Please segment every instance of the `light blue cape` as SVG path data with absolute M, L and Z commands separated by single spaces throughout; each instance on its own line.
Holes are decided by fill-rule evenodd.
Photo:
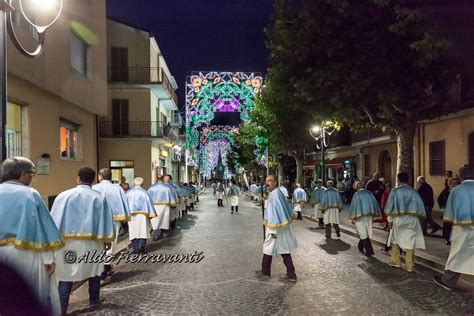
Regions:
M 286 226 L 290 224 L 293 220 L 292 215 L 293 217 L 292 211 L 283 193 L 277 188 L 271 192 L 265 205 L 264 220 L 263 224 L 267 227 L 272 228 L 281 228 Z
M 189 197 L 187 198 L 191 197 L 191 192 L 188 187 L 184 186 L 180 186 L 179 191 L 180 189 L 180 196 L 183 197 Z
M 112 214 L 104 195 L 94 190 L 87 185 L 78 185 L 77 187 L 63 192 L 57 196 L 54 203 L 51 211 L 51 215 L 62 236 L 66 239 L 81 239 L 90 240 L 111 241 L 115 240 L 115 235 Z
M 158 183 L 149 188 L 148 193 L 150 197 L 151 201 L 154 205 L 168 205 L 172 206 L 176 205 L 176 201 L 171 188 L 170 187 L 170 186 L 163 183 Z
M 344 209 L 343 208 L 343 203 L 339 193 L 335 188 L 331 187 L 329 188 L 328 188 L 323 192 L 320 204 L 320 211 L 324 211 L 330 208 L 336 208 L 340 210 Z
M 143 214 L 150 218 L 156 217 L 157 215 L 155 210 L 151 202 L 151 200 L 146 190 L 139 186 L 135 186 L 135 187 L 127 191 L 126 195 L 128 200 L 129 208 L 131 215 Z
M 172 182 L 167 182 L 169 183 L 163 183 L 166 185 L 171 189 L 171 192 L 173 200 L 175 203 L 176 204 L 178 200 L 178 194 L 176 188 Z
M 219 182 L 216 189 L 218 192 L 224 192 L 225 190 L 225 188 L 223 184 Z M 190 188 L 191 190 L 191 187 Z
M 0 185 L 0 246 L 13 246 L 18 249 L 40 251 L 53 251 L 63 247 L 64 243 L 58 230 L 45 204 L 36 190 L 32 188 L 15 181 L 8 181 Z
M 306 192 L 301 188 L 296 188 L 293 193 L 292 198 L 293 203 L 304 202 L 306 202 Z
M 128 208 L 128 204 L 125 192 L 118 184 L 114 184 L 107 180 L 104 180 L 99 183 L 91 187 L 97 191 L 102 193 L 105 197 L 107 201 L 109 207 L 113 215 L 114 220 L 119 221 L 130 221 L 130 213 Z
M 467 225 L 474 226 L 474 180 L 465 180 L 459 185 L 454 187 L 451 191 L 448 198 L 443 217 L 443 221 L 451 222 L 455 225 Z
M 395 217 L 396 216 L 401 216 L 408 215 L 422 217 L 426 217 L 425 207 L 423 202 L 420 196 L 416 190 L 406 184 L 402 184 L 393 189 L 392 190 L 389 195 L 387 203 L 385 207 L 385 213 L 389 216 Z
M 374 196 L 369 190 L 361 189 L 354 194 L 350 207 L 349 218 L 352 220 L 357 220 L 365 216 L 370 216 L 374 217 L 381 216 L 380 209 L 377 201 Z
M 240 195 L 240 191 L 239 187 L 238 187 L 234 185 L 232 185 L 229 190 L 227 196 L 229 197 L 234 196 L 238 196 Z
M 315 187 L 311 194 L 310 204 L 316 204 L 321 202 L 322 196 L 324 192 L 327 189 L 323 186 L 319 187 Z

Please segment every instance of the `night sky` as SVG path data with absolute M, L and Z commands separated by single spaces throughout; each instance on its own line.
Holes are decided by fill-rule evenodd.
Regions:
M 265 73 L 267 68 L 264 27 L 268 25 L 272 11 L 272 0 L 122 0 L 107 0 L 107 15 L 123 22 L 151 31 L 155 37 L 167 63 L 178 84 L 179 107 L 183 110 L 185 103 L 185 87 L 186 76 L 190 75 L 192 71 L 236 71 Z

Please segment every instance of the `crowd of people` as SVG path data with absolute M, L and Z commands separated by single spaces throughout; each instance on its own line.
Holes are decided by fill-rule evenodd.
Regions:
M 197 183 L 181 184 L 173 183 L 171 175 L 158 176 L 156 183 L 147 190 L 142 188 L 144 179 L 140 177 L 134 178 L 134 187 L 125 192 L 123 178 L 121 185 L 112 183 L 112 172 L 106 168 L 99 170 L 97 184 L 93 184 L 96 179 L 96 171 L 87 167 L 79 169 L 77 176 L 77 186 L 61 193 L 56 197 L 50 212 L 38 192 L 30 187 L 35 171 L 35 166 L 29 159 L 20 157 L 6 159 L 2 165 L 2 177 L 0 187 L 0 216 L 3 220 L 0 224 L 0 266 L 4 269 L 13 269 L 28 286 L 22 289 L 23 297 L 30 297 L 31 306 L 41 305 L 44 310 L 56 315 L 67 313 L 70 295 L 74 282 L 87 280 L 89 284 L 89 302 L 92 308 L 101 304 L 100 291 L 101 281 L 112 275 L 111 260 L 77 260 L 81 258 L 86 258 L 91 254 L 102 254 L 105 250 L 105 257 L 110 258 L 116 250 L 117 238 L 124 222 L 128 226 L 130 245 L 128 252 L 141 253 L 146 251 L 146 241 L 152 236 L 154 240 L 168 237 L 169 231 L 176 227 L 176 221 L 195 209 L 200 189 Z M 29 306 L 16 306 L 23 311 Z
M 402 172 L 397 175 L 397 185 L 393 190 L 389 183 L 383 183 L 378 172 L 366 183 L 357 180 L 354 184 L 355 192 L 351 199 L 349 217 L 356 229 L 359 236 L 358 250 L 365 255 L 372 257 L 375 253 L 371 242 L 372 234 L 372 225 L 375 220 L 381 222 L 389 231 L 386 249 L 390 254 L 389 267 L 402 268 L 401 253 L 405 254 L 405 271 L 414 272 L 415 249 L 426 249 L 424 237 L 429 225 L 432 234 L 442 227 L 432 219 L 431 213 L 433 208 L 433 191 L 422 176 L 417 178 L 415 188 L 409 186 L 409 173 Z M 309 201 L 313 208 L 313 216 L 318 219 L 319 228 L 325 228 L 326 238 L 330 239 L 333 226 L 337 237 L 340 237 L 340 213 L 344 207 L 340 192 L 335 186 L 334 181 L 330 180 L 323 187 L 323 181 L 318 179 L 309 199 L 298 183 L 292 195 L 293 210 L 289 213 L 290 208 L 287 189 L 283 186 L 279 186 L 278 193 L 273 193 L 279 184 L 274 176 L 268 176 L 266 183 L 270 194 L 266 196 L 258 183 L 250 186 L 251 198 L 265 201 L 265 211 L 264 224 L 267 230 L 263 251 L 262 269 L 256 271 L 257 277 L 267 280 L 270 276 L 271 255 L 281 254 L 288 271 L 284 281 L 296 282 L 296 276 L 290 253 L 298 246 L 290 225 L 294 218 L 300 219 L 303 205 Z M 445 188 L 438 198 L 438 202 L 443 211 L 443 235 L 451 247 L 444 274 L 433 278 L 435 283 L 449 291 L 453 290 L 461 274 L 474 275 L 474 205 L 474 166 L 465 166 L 459 170 L 459 179 L 452 177 L 452 171 L 446 174 Z

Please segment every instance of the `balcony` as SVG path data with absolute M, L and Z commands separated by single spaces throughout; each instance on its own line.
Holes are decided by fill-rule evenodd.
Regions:
M 102 138 L 163 138 L 171 142 L 175 142 L 179 136 L 171 129 L 170 125 L 165 125 L 160 121 L 133 121 L 123 122 L 103 121 L 99 121 L 99 137 Z
M 352 136 L 352 144 L 364 141 L 368 141 L 372 139 L 379 138 L 384 136 L 391 137 L 393 136 L 393 133 L 387 132 L 382 131 L 382 129 L 376 128 L 369 128 L 363 131 L 351 132 Z
M 108 68 L 108 83 L 119 88 L 127 88 L 127 85 L 136 85 L 148 88 L 154 91 L 160 100 L 169 110 L 173 110 L 177 109 L 178 100 L 174 89 L 169 79 L 162 67 L 130 67 L 126 68 Z

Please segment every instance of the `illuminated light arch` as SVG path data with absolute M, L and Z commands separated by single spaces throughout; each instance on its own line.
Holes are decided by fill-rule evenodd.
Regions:
M 234 135 L 238 133 L 238 125 L 211 125 L 216 113 L 239 112 L 240 122 L 250 122 L 249 114 L 254 105 L 255 97 L 262 90 L 263 79 L 259 74 L 238 72 L 197 72 L 188 77 L 186 88 L 186 148 L 188 152 L 187 164 L 191 166 L 199 166 L 206 176 L 210 177 L 210 173 L 217 165 L 220 153 L 223 164 L 226 164 L 226 157 L 234 143 Z M 225 173 L 228 174 L 227 166 L 225 165 Z

